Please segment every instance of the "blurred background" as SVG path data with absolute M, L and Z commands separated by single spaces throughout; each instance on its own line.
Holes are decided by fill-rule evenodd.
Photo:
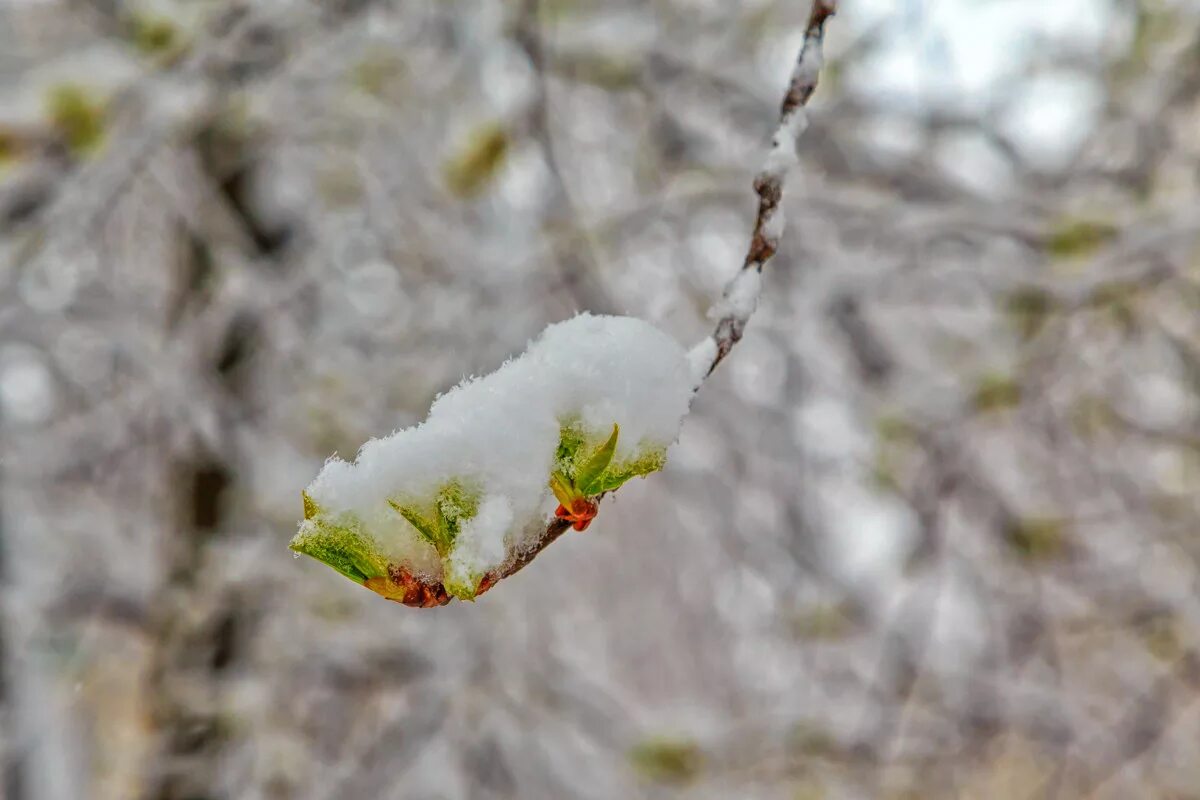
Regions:
M 584 309 L 646 317 L 689 345 L 711 329 L 704 313 L 742 261 L 754 212 L 751 180 L 762 159 L 808 11 L 806 2 L 554 0 L 0 0 L 0 785 L 7 800 L 454 798 L 1200 798 L 1200 316 L 1200 4 L 1162 0 L 848 0 L 828 26 L 826 66 L 785 201 L 790 224 L 745 339 L 702 389 L 665 472 L 622 489 L 586 534 L 570 534 L 478 602 L 422 611 L 391 604 L 285 547 L 301 516 L 300 492 L 331 453 L 350 458 L 366 439 L 421 420 L 435 394 L 517 352 L 547 324 Z

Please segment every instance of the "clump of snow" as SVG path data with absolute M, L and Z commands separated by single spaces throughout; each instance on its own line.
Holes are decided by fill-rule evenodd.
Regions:
M 505 536 L 513 521 L 513 513 L 510 501 L 503 495 L 491 495 L 481 503 L 477 514 L 465 524 L 458 534 L 454 548 L 444 563 L 444 583 L 455 586 L 477 586 L 480 578 L 489 570 L 502 563 L 506 556 Z
M 797 144 L 800 137 L 808 127 L 809 121 L 804 107 L 796 107 L 783 117 L 779 126 L 772 138 L 772 145 L 764 164 L 763 171 L 777 179 L 782 179 L 791 168 L 799 164 L 797 152 Z
M 398 565 L 430 581 L 443 581 L 452 594 L 471 598 L 484 575 L 500 568 L 537 540 L 558 505 L 548 485 L 551 475 L 601 447 L 620 427 L 605 486 L 661 467 L 667 447 L 674 442 L 693 395 L 694 381 L 687 356 L 676 341 L 647 322 L 632 318 L 583 314 L 547 328 L 525 353 L 486 376 L 467 380 L 436 399 L 425 422 L 366 443 L 353 463 L 331 458 L 305 493 L 306 519 L 292 546 L 317 557 L 358 581 L 387 573 L 387 565 Z M 563 455 L 568 445 L 580 452 Z
M 756 308 L 761 292 L 761 273 L 756 268 L 744 268 L 728 285 L 721 300 L 709 312 L 710 318 L 719 319 L 733 317 L 742 321 L 748 320 Z
M 719 350 L 718 344 L 712 336 L 708 336 L 695 345 L 687 354 L 693 385 L 698 388 L 710 372 L 717 357 Z

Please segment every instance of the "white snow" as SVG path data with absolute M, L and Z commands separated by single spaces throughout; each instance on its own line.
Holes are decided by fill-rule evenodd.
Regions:
M 710 310 L 709 317 L 713 319 L 720 319 L 731 316 L 743 321 L 748 320 L 756 308 L 761 291 L 761 273 L 752 267 L 743 269 L 728 285 L 721 301 Z
M 437 579 L 447 572 L 476 575 L 497 567 L 538 537 L 558 503 L 547 489 L 563 422 L 574 418 L 603 442 L 616 424 L 620 426 L 614 464 L 653 449 L 664 451 L 675 441 L 695 386 L 688 358 L 677 342 L 647 322 L 635 318 L 582 315 L 548 327 L 524 354 L 507 362 L 490 375 L 467 380 L 436 399 L 425 422 L 364 444 L 354 464 L 331 458 L 307 490 L 321 517 L 343 525 L 349 513 L 365 537 L 390 561 Z M 388 502 L 419 503 L 431 501 L 451 481 L 478 493 L 479 512 L 463 527 L 443 564 L 436 551 Z
M 802 52 L 803 57 L 797 67 L 796 73 L 809 83 L 815 83 L 824 62 L 822 43 L 822 35 L 811 31 L 806 37 Z
M 687 356 L 692 377 L 694 387 L 699 387 L 706 377 L 711 369 L 719 351 L 717 342 L 711 335 L 703 339 L 689 351 Z
M 762 232 L 763 237 L 774 246 L 777 247 L 786 227 L 786 217 L 781 208 L 777 207 L 774 212 L 768 217 L 764 221 Z
M 490 495 L 482 502 L 475 517 L 470 520 L 458 534 L 454 550 L 444 565 L 446 581 L 462 585 L 503 562 L 506 556 L 505 536 L 513 521 L 512 506 L 505 495 Z
M 781 180 L 790 168 L 798 164 L 797 145 L 799 139 L 808 126 L 808 118 L 804 107 L 796 107 L 784 117 L 772 138 L 772 145 L 764 164 L 763 171 Z

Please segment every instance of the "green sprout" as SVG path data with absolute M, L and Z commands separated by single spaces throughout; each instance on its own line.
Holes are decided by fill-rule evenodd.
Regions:
M 426 607 L 445 604 L 452 597 L 470 601 L 489 589 L 501 577 L 495 572 L 475 572 L 454 557 L 462 530 L 479 512 L 483 490 L 467 480 L 453 479 L 443 484 L 432 496 L 395 495 L 386 500 L 392 509 L 415 529 L 420 538 L 434 548 L 443 565 L 442 581 L 418 577 L 409 569 L 388 559 L 379 549 L 374 539 L 364 531 L 362 520 L 352 512 L 329 514 L 306 492 L 302 493 L 305 522 L 290 544 L 292 550 L 310 556 L 386 598 L 408 605 Z M 665 447 L 643 444 L 631 459 L 616 459 L 620 427 L 615 423 L 606 438 L 588 432 L 577 418 L 560 424 L 560 439 L 548 485 L 561 503 L 555 515 L 584 531 L 596 514 L 598 498 L 633 478 L 661 469 L 665 463 Z
M 443 559 L 448 556 L 463 525 L 477 514 L 479 503 L 479 492 L 465 488 L 460 481 L 451 481 L 441 488 L 433 501 L 423 506 L 410 501 L 402 502 L 392 499 L 388 499 L 389 505 L 417 529 L 421 536 L 434 547 Z
M 560 426 L 560 443 L 556 454 L 555 468 L 550 477 L 549 486 L 560 503 L 555 515 L 571 523 L 575 530 L 584 531 L 596 515 L 598 508 L 596 498 L 616 489 L 632 478 L 646 475 L 659 470 L 665 465 L 665 449 L 658 447 L 643 447 L 641 453 L 631 460 L 614 462 L 620 428 L 615 422 L 608 438 L 598 444 L 590 444 L 579 420 L 570 420 Z

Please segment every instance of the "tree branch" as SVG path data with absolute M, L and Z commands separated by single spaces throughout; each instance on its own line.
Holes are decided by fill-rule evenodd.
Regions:
M 822 50 L 825 21 L 836 12 L 837 0 L 815 0 L 805 30 L 805 37 L 780 108 L 780 120 L 771 142 L 771 149 L 753 183 L 759 201 L 756 220 L 747 254 L 739 272 L 725 287 L 722 299 L 709 314 L 718 320 L 715 332 L 691 349 L 689 356 L 697 389 L 742 337 L 744 327 L 757 306 L 762 270 L 776 252 L 784 229 L 785 219 L 781 204 L 787 172 L 798 162 L 796 151 L 798 140 L 807 126 L 806 105 L 815 90 L 823 60 Z M 532 545 L 515 554 L 495 572 L 485 576 L 476 594 L 482 594 L 501 580 L 518 572 L 569 528 L 565 520 L 556 518 L 549 523 L 544 534 Z M 444 605 L 450 601 L 449 593 L 439 584 L 404 593 L 403 604 L 418 607 Z M 400 579 L 410 583 L 414 578 L 406 573 Z
M 754 188 L 759 199 L 757 216 L 750 244 L 741 270 L 725 287 L 722 300 L 709 314 L 719 320 L 713 334 L 696 345 L 689 354 L 698 388 L 741 338 L 746 324 L 756 308 L 760 291 L 762 270 L 776 252 L 785 226 L 785 217 L 781 202 L 788 170 L 797 163 L 796 149 L 798 140 L 808 125 L 805 107 L 816 88 L 823 59 L 824 24 L 836 12 L 837 0 L 814 0 L 805 31 L 805 37 L 781 105 L 779 124 L 773 136 L 771 149 L 760 171 L 754 179 Z
M 714 333 L 693 348 L 689 355 L 698 387 L 741 338 L 745 326 L 757 303 L 762 268 L 776 252 L 784 227 L 784 214 L 781 203 L 787 171 L 797 162 L 796 151 L 798 140 L 807 125 L 805 106 L 815 90 L 823 60 L 822 48 L 825 21 L 836 12 L 837 0 L 815 0 L 806 26 L 804 42 L 798 55 L 780 111 L 780 121 L 772 139 L 771 149 L 754 181 L 754 188 L 759 200 L 757 216 L 748 251 L 741 270 L 725 287 L 722 300 L 714 309 L 719 320 Z M 548 526 L 545 535 L 533 546 L 502 567 L 494 580 L 484 580 L 487 587 L 517 572 L 568 528 L 563 521 L 555 518 Z

